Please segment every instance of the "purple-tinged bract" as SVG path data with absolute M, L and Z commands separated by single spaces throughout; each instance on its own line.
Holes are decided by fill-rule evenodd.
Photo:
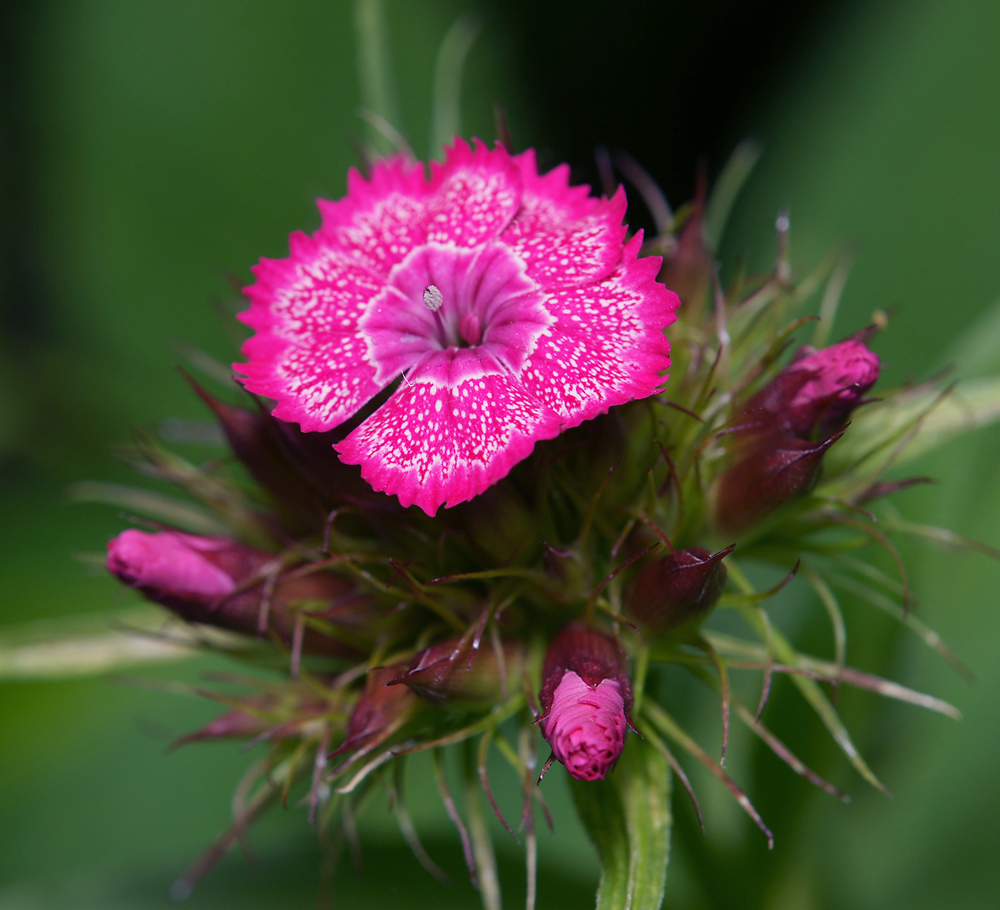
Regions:
M 427 178 L 422 168 L 398 156 L 378 163 L 367 180 L 352 170 L 345 199 L 319 203 L 324 222 L 316 235 L 292 234 L 289 259 L 260 261 L 247 294 L 252 305 L 240 318 L 257 332 L 242 347 L 247 362 L 236 367 L 248 389 L 276 400 L 274 415 L 310 431 L 332 430 L 352 417 L 382 390 L 396 386 L 384 404 L 334 446 L 345 463 L 361 465 L 362 477 L 377 490 L 396 495 L 404 506 L 415 504 L 430 515 L 480 494 L 531 452 L 535 444 L 624 403 L 660 391 L 670 359 L 664 328 L 674 321 L 677 297 L 655 281 L 660 259 L 638 257 L 641 235 L 625 242 L 623 191 L 609 200 L 591 197 L 586 187 L 570 187 L 565 165 L 539 175 L 533 150 L 512 157 L 504 148 L 455 141 Z

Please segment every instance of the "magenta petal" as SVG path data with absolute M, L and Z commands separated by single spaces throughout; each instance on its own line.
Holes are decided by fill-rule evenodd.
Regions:
M 281 420 L 298 423 L 304 431 L 324 431 L 334 428 L 351 416 L 385 386 L 375 381 L 375 371 L 367 361 L 365 339 L 359 335 L 323 333 L 314 335 L 303 343 L 291 343 L 269 334 L 254 336 L 244 344 L 243 352 L 250 362 L 233 366 L 246 377 L 242 380 L 247 389 L 277 400 L 273 414 Z
M 351 416 L 383 387 L 367 359 L 366 339 L 358 331 L 358 321 L 382 286 L 381 281 L 356 263 L 304 235 L 296 234 L 291 238 L 292 257 L 284 260 L 263 260 L 254 270 L 258 282 L 246 290 L 252 308 L 238 317 L 259 332 L 244 343 L 242 351 L 248 363 L 233 365 L 250 391 L 276 399 L 275 417 L 300 423 L 303 430 L 327 431 Z
M 348 195 L 339 201 L 318 200 L 317 204 L 323 217 L 323 223 L 317 237 L 321 237 L 330 245 L 347 253 L 375 273 L 383 276 L 412 249 L 425 240 L 427 231 L 426 207 L 429 188 L 422 166 L 398 156 L 375 163 L 368 181 L 352 168 L 348 176 Z
M 537 441 L 554 437 L 560 431 L 560 418 L 522 390 L 496 362 L 483 364 L 486 357 L 470 348 L 437 354 L 431 363 L 412 372 L 425 377 L 403 382 L 388 401 L 335 448 L 346 463 L 362 465 L 362 477 L 375 489 L 398 497 L 403 506 L 417 505 L 432 517 L 441 505 L 449 507 L 468 500 L 483 492 L 529 454 Z
M 662 330 L 674 320 L 678 297 L 654 280 L 660 265 L 659 257 L 636 258 L 641 244 L 641 233 L 626 244 L 620 265 L 608 278 L 588 286 L 551 290 L 546 306 L 557 322 L 544 333 L 520 377 L 524 388 L 562 416 L 566 429 L 607 411 L 609 407 L 656 393 L 667 378 L 662 373 L 670 366 L 669 344 Z
M 237 585 L 232 577 L 201 554 L 231 547 L 233 542 L 222 538 L 205 538 L 174 531 L 151 533 L 129 528 L 109 543 L 107 549 L 107 569 L 126 584 L 177 596 L 213 600 L 230 594 Z
M 473 150 L 459 138 L 447 149 L 444 163 L 432 163 L 431 187 L 433 196 L 427 207 L 427 241 L 473 248 L 494 238 L 510 223 L 520 205 L 522 185 L 521 173 L 509 154 L 501 146 L 491 151 L 478 139 Z
M 264 259 L 252 269 L 257 281 L 244 292 L 251 301 L 251 308 L 236 318 L 260 332 L 270 331 L 286 339 L 307 339 L 315 333 L 353 333 L 371 300 L 384 286 L 383 280 L 343 254 L 324 247 L 305 235 L 297 232 L 290 237 L 292 257 L 280 260 Z
M 546 287 L 574 286 L 595 281 L 608 275 L 619 262 L 626 230 L 622 223 L 626 208 L 625 194 L 620 188 L 611 200 L 590 197 L 588 186 L 569 186 L 569 168 L 563 164 L 544 175 L 538 175 L 534 151 L 529 150 L 515 157 L 524 183 L 520 209 L 500 239 L 526 262 L 527 275 Z

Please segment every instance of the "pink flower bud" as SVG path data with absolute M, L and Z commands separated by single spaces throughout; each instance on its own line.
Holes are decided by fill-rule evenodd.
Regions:
M 611 637 L 581 625 L 574 624 L 565 628 L 551 643 L 543 667 L 543 682 L 540 696 L 543 712 L 539 719 L 544 737 L 551 747 L 553 756 L 564 764 L 571 776 L 579 780 L 601 780 L 613 768 L 623 748 L 632 700 L 632 689 L 626 673 L 627 659 L 619 644 Z
M 276 558 L 271 554 L 221 537 L 201 537 L 174 531 L 151 533 L 130 528 L 108 543 L 106 568 L 118 579 L 187 620 L 250 635 L 259 635 L 262 616 L 270 629 L 288 644 L 292 640 L 295 621 L 286 608 L 290 602 L 311 602 L 320 608 L 314 613 L 335 624 L 343 611 L 351 625 L 358 610 L 358 600 L 347 581 L 327 571 L 279 577 L 263 611 L 265 578 Z M 350 656 L 354 649 L 311 628 L 305 628 L 302 646 L 304 652 Z
M 842 427 L 850 413 L 861 401 L 862 396 L 873 386 L 879 376 L 880 364 L 879 358 L 862 341 L 852 338 L 821 350 L 804 347 L 802 355 L 788 367 L 786 372 L 806 378 L 788 404 L 792 412 L 808 419 L 814 426 L 818 425 L 820 434 L 826 435 Z
M 824 438 L 843 427 L 853 409 L 863 402 L 863 395 L 878 380 L 880 359 L 856 336 L 821 350 L 806 346 L 800 349 L 795 360 L 750 400 L 744 411 L 741 423 L 743 428 L 765 433 L 790 432 L 803 439 Z
M 661 633 L 697 621 L 705 617 L 718 600 L 726 583 L 727 571 L 722 560 L 734 549 L 730 546 L 713 555 L 702 547 L 675 551 L 643 566 L 637 574 L 628 591 L 626 605 L 627 612 L 650 632 Z
M 233 542 L 222 538 L 201 537 L 177 532 L 148 533 L 130 528 L 111 541 L 107 548 L 107 569 L 126 584 L 140 590 L 152 599 L 165 597 L 182 601 L 212 602 L 233 592 L 236 586 L 235 579 L 206 555 L 221 552 L 233 546 Z

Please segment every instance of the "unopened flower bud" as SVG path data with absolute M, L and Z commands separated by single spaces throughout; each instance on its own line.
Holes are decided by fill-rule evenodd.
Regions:
M 722 559 L 734 549 L 730 546 L 714 554 L 702 548 L 693 548 L 674 551 L 642 567 L 631 584 L 626 599 L 626 611 L 642 626 L 655 635 L 702 620 L 716 604 L 726 583 L 727 571 Z
M 862 397 L 878 379 L 880 367 L 879 357 L 860 340 L 848 339 L 822 350 L 804 349 L 804 354 L 787 368 L 789 372 L 804 374 L 808 377 L 798 390 L 789 405 L 793 413 L 805 417 L 821 436 L 826 436 L 844 426 L 850 413 L 861 401 Z
M 240 708 L 236 708 L 226 712 L 195 731 L 179 738 L 173 742 L 172 748 L 198 741 L 224 739 L 249 739 L 267 730 L 268 726 L 267 720 L 257 714 Z
M 619 644 L 610 636 L 578 624 L 572 624 L 564 629 L 551 643 L 544 662 L 540 700 L 543 712 L 539 719 L 544 737 L 551 747 L 554 757 L 564 764 L 571 776 L 579 780 L 601 780 L 613 768 L 623 748 L 632 702 L 632 690 L 627 674 L 627 658 Z
M 438 703 L 455 700 L 466 701 L 487 701 L 495 699 L 503 687 L 502 679 L 515 685 L 520 675 L 521 653 L 519 646 L 510 643 L 503 648 L 503 668 L 495 650 L 490 645 L 473 649 L 471 641 L 453 639 L 429 646 L 414 656 L 406 672 L 398 675 L 389 685 L 407 687 L 426 701 Z
M 303 689 L 282 693 L 274 692 L 241 700 L 240 706 L 226 712 L 199 729 L 176 740 L 172 747 L 203 740 L 230 739 L 250 739 L 266 734 L 268 739 L 275 741 L 295 736 L 305 727 L 329 713 L 329 704 L 310 690 Z
M 355 706 L 348 723 L 343 743 L 336 749 L 333 755 L 360 748 L 382 739 L 391 734 L 398 725 L 406 719 L 417 704 L 417 697 L 405 686 L 389 684 L 405 670 L 403 663 L 377 668 L 369 672 L 365 682 L 365 687 Z
M 216 537 L 203 537 L 177 532 L 149 533 L 130 528 L 109 542 L 107 549 L 107 569 L 126 584 L 139 590 L 152 599 L 166 601 L 211 603 L 233 592 L 236 587 L 235 573 L 225 571 L 217 562 L 209 558 L 208 554 L 220 554 L 240 547 L 232 541 Z M 245 548 L 246 575 L 255 568 L 249 548 Z
M 292 639 L 295 624 L 286 607 L 292 601 L 314 601 L 327 607 L 324 617 L 341 602 L 353 603 L 349 583 L 328 571 L 278 579 L 270 596 L 266 613 L 262 611 L 267 567 L 275 562 L 273 555 L 226 538 L 204 537 L 173 531 L 150 533 L 130 528 L 108 543 L 106 566 L 121 581 L 190 622 L 206 624 L 249 635 L 258 635 L 262 614 L 267 618 L 269 628 L 288 644 Z M 354 651 L 341 642 L 308 628 L 304 630 L 303 650 L 308 653 L 348 655 Z
M 757 448 L 722 474 L 715 496 L 715 518 L 718 529 L 725 534 L 738 534 L 747 530 L 780 506 L 811 491 L 818 481 L 822 470 L 822 460 L 826 450 L 843 435 L 839 433 L 817 443 L 791 436 L 771 436 L 766 444 Z
M 292 516 L 300 522 L 315 522 L 317 515 L 321 521 L 327 511 L 320 495 L 299 472 L 295 471 L 283 451 L 274 418 L 262 409 L 250 410 L 229 405 L 212 395 L 190 377 L 186 377 L 194 390 L 213 413 L 234 454 L 258 483 L 273 496 L 276 503 L 283 511 L 286 524 Z
M 778 426 L 786 428 L 802 439 L 823 438 L 843 428 L 853 410 L 863 402 L 863 396 L 879 378 L 880 360 L 858 337 L 849 339 L 820 350 L 807 346 L 800 349 L 796 359 L 750 401 L 744 413 L 751 423 L 758 421 L 766 431 Z
M 194 390 L 214 414 L 234 454 L 258 483 L 271 494 L 287 527 L 314 528 L 322 523 L 332 506 L 344 502 L 369 502 L 374 498 L 370 486 L 361 481 L 359 469 L 342 463 L 331 446 L 346 435 L 347 426 L 325 433 L 305 433 L 296 426 L 274 417 L 261 407 L 250 409 L 231 406 L 214 396 L 189 377 L 185 377 Z
M 704 211 L 707 188 L 707 177 L 704 172 L 699 174 L 696 192 L 689 216 L 676 236 L 674 246 L 665 252 L 658 280 L 677 294 L 688 319 L 701 310 L 708 295 L 713 267 L 713 257 L 705 238 L 704 227 Z

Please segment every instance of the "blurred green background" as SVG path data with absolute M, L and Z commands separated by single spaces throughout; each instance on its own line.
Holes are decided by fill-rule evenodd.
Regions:
M 351 6 L 346 2 L 60 2 L 7 3 L 0 32 L 3 79 L 0 343 L 0 624 L 124 607 L 132 599 L 77 555 L 98 552 L 124 521 L 113 509 L 67 503 L 65 489 L 79 479 L 130 480 L 108 451 L 135 427 L 177 429 L 169 420 L 205 417 L 174 369 L 181 343 L 230 362 L 237 348 L 233 290 L 259 256 L 284 256 L 288 232 L 318 226 L 314 197 L 341 195 L 353 140 L 362 135 Z M 391 2 L 386 10 L 401 126 L 419 154 L 427 155 L 434 55 L 451 23 L 471 10 L 482 25 L 461 91 L 465 133 L 493 138 L 493 103 L 505 104 L 516 146 L 536 145 L 547 164 L 569 159 L 582 179 L 594 179 L 594 146 L 626 150 L 641 161 L 678 205 L 691 193 L 699 156 L 715 175 L 736 140 L 753 134 L 765 153 L 742 195 L 724 248 L 726 263 L 745 250 L 759 266 L 772 256 L 774 215 L 783 204 L 791 210 L 793 264 L 805 273 L 836 243 L 852 243 L 858 253 L 834 335 L 848 334 L 881 308 L 894 316 L 878 344 L 888 384 L 926 376 L 952 362 L 960 376 L 1000 370 L 1000 318 L 988 316 L 1000 291 L 1000 5 L 990 0 L 794 4 L 711 0 L 695 5 L 491 1 Z M 846 807 L 818 793 L 750 742 L 737 741 L 727 762 L 776 833 L 775 852 L 714 783 L 695 774 L 709 830 L 702 839 L 683 796 L 676 798 L 677 832 L 666 906 L 690 908 L 995 908 L 1000 902 L 1000 792 L 994 758 L 1000 752 L 999 567 L 982 556 L 946 554 L 906 545 L 920 611 L 979 676 L 971 688 L 916 642 L 859 605 L 847 603 L 850 662 L 951 700 L 966 714 L 959 724 L 864 694 L 844 693 L 839 705 L 862 750 L 896 797 L 891 801 L 865 788 L 811 716 L 780 686 L 767 712 L 770 723 L 802 757 L 855 797 Z M 166 908 L 170 882 L 225 825 L 232 788 L 252 758 L 225 744 L 166 752 L 170 739 L 211 717 L 211 706 L 106 680 L 0 683 L 0 908 Z M 385 822 L 368 822 L 364 869 L 338 871 L 338 907 L 476 907 L 443 813 L 414 793 L 428 850 L 456 879 L 443 888 L 421 870 Z M 229 856 L 187 903 L 193 908 L 314 907 L 319 854 L 301 811 L 274 812 L 252 837 L 257 859 Z M 973 433 L 915 466 L 940 482 L 900 496 L 905 513 L 1000 545 L 1000 431 Z M 540 907 L 589 906 L 596 877 L 593 855 L 576 828 L 559 774 L 546 780 L 558 827 L 542 840 Z M 711 701 L 678 681 L 671 705 L 714 744 L 717 721 Z M 821 610 L 805 596 L 781 617 L 824 654 L 832 648 Z M 517 848 L 501 844 L 506 903 L 521 903 L 521 861 Z M 218 663 L 145 671 L 147 679 L 196 678 Z

